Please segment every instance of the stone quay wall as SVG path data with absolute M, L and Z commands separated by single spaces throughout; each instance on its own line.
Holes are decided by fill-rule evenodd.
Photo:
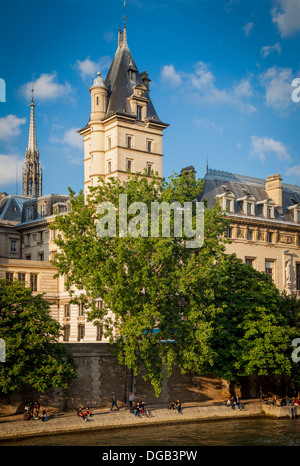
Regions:
M 161 393 L 159 398 L 155 397 L 154 390 L 151 384 L 143 379 L 143 374 L 134 377 L 129 369 L 119 364 L 117 359 L 113 354 L 113 348 L 111 344 L 95 343 L 68 343 L 68 347 L 72 353 L 77 367 L 77 377 L 71 384 L 68 390 L 63 391 L 58 388 L 53 388 L 44 393 L 37 392 L 28 387 L 8 395 L 0 394 L 0 415 L 19 413 L 23 412 L 25 400 L 29 397 L 39 400 L 40 404 L 45 407 L 63 410 L 75 409 L 79 406 L 89 405 L 94 408 L 108 407 L 111 403 L 111 391 L 115 390 L 119 406 L 123 406 L 127 403 L 129 392 L 132 390 L 137 400 L 149 403 L 165 404 L 174 399 L 179 399 L 185 402 L 198 402 L 212 400 L 223 400 L 230 395 L 229 385 L 226 381 L 209 377 L 201 377 L 191 372 L 184 374 L 175 366 L 172 376 L 164 379 Z

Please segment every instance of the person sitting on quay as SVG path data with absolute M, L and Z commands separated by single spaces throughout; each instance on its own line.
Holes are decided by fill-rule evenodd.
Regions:
M 175 401 L 173 401 L 169 404 L 168 409 L 173 410 L 177 409 L 175 408 L 176 404 Z
M 49 419 L 48 418 L 47 414 L 45 410 L 43 410 L 41 418 L 42 421 L 45 422 Z
M 178 412 L 178 414 L 182 414 L 182 408 L 180 400 L 178 399 L 176 402 L 176 406 L 175 406 Z
M 87 421 L 87 417 L 84 412 L 83 412 L 81 407 L 80 406 L 77 412 L 77 416 L 78 416 L 84 420 L 85 421 Z
M 87 406 L 85 410 L 85 416 L 88 417 L 92 417 L 92 413 L 89 407 Z
M 151 417 L 150 411 L 146 409 L 146 403 L 143 401 L 142 400 L 140 407 L 141 405 L 141 414 L 146 416 L 147 417 Z
M 137 417 L 141 417 L 140 412 L 140 404 L 141 403 L 137 402 L 134 408 L 133 414 Z

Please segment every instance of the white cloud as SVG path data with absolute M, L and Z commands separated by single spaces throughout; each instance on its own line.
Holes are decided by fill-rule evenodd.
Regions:
M 171 65 L 167 65 L 163 66 L 161 73 L 161 77 L 163 81 L 165 81 L 172 87 L 177 87 L 181 85 L 182 81 L 182 79 L 179 72 L 177 72 L 172 64 Z
M 0 185 L 5 186 L 16 182 L 16 178 L 20 179 L 22 168 L 24 161 L 20 156 L 13 154 L 0 154 L 0 164 L 1 168 L 0 173 Z
M 285 38 L 291 36 L 300 31 L 300 4 L 299 0 L 276 0 L 277 5 L 271 12 L 273 23 L 276 24 L 282 37 Z
M 29 82 L 21 86 L 21 91 L 26 98 L 30 98 L 31 96 L 32 84 L 34 89 L 34 96 L 41 100 L 50 100 L 60 98 L 58 97 L 69 95 L 73 90 L 72 86 L 67 81 L 63 84 L 59 83 L 57 79 L 57 72 L 51 73 L 44 73 L 37 79 L 32 82 Z
M 208 119 L 202 118 L 198 118 L 195 122 L 197 127 L 204 128 L 212 128 L 216 130 L 218 132 L 222 134 L 223 133 L 223 129 L 221 125 L 219 125 L 212 121 Z
M 64 157 L 73 165 L 82 165 L 84 150 L 83 138 L 77 132 L 77 128 L 71 128 L 67 130 L 61 125 L 57 124 L 53 124 L 51 133 L 49 139 L 52 144 L 59 147 Z
M 76 128 L 72 128 L 66 131 L 65 130 L 64 136 L 62 142 L 72 147 L 76 148 L 81 151 L 83 151 L 83 137 L 77 133 L 77 129 Z
M 293 89 L 292 86 L 293 76 L 292 69 L 288 68 L 278 68 L 275 66 L 270 68 L 259 76 L 260 83 L 266 89 L 265 98 L 266 105 L 283 114 L 287 112 L 291 108 L 293 104 L 292 99 L 292 93 Z
M 95 61 L 91 60 L 89 56 L 85 59 L 81 61 L 82 60 L 77 60 L 75 65 L 74 66 L 75 69 L 79 72 L 81 77 L 84 81 L 91 78 L 95 78 L 98 72 L 104 73 L 103 72 L 103 70 L 108 69 L 111 63 L 111 60 L 109 56 L 104 56 L 99 59 L 100 60 Z
M 272 52 L 278 52 L 279 56 L 281 53 L 281 47 L 279 43 L 277 43 L 272 46 L 263 46 L 261 50 L 261 55 L 262 53 L 263 58 L 265 58 Z
M 167 82 L 172 87 L 177 87 L 181 86 L 187 94 L 187 98 L 194 103 L 203 104 L 214 106 L 222 104 L 227 104 L 238 108 L 249 113 L 253 113 L 256 109 L 250 104 L 244 101 L 253 95 L 253 90 L 249 79 L 245 78 L 228 89 L 221 89 L 217 87 L 215 83 L 216 79 L 208 64 L 200 60 L 195 66 L 193 73 L 186 73 L 177 71 L 173 65 L 167 65 L 163 67 L 161 74 L 162 80 Z
M 247 22 L 243 28 L 244 33 L 247 38 L 249 36 L 251 32 L 254 27 L 254 23 L 252 22 Z
M 21 125 L 25 124 L 26 122 L 26 118 L 20 118 L 14 115 L 10 114 L 5 117 L 0 118 L 0 140 L 6 141 L 10 139 L 12 137 L 14 137 L 20 134 L 21 130 Z
M 286 169 L 286 175 L 288 176 L 299 177 L 300 179 L 300 164 L 298 165 L 297 165 L 290 167 Z
M 291 157 L 283 143 L 277 141 L 272 138 L 260 137 L 253 135 L 251 139 L 251 144 L 252 148 L 251 155 L 254 156 L 258 156 L 262 162 L 264 162 L 268 154 L 275 155 L 281 161 L 287 161 L 291 160 Z

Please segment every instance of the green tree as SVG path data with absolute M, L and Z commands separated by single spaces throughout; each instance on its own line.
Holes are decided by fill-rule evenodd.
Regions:
M 0 280 L 0 338 L 4 340 L 6 357 L 4 362 L 0 363 L 0 391 L 5 393 L 16 390 L 27 384 L 42 392 L 51 387 L 67 388 L 70 381 L 76 377 L 76 368 L 71 354 L 67 348 L 58 342 L 61 329 L 57 321 L 50 317 L 50 306 L 40 294 L 33 296 L 31 289 L 18 281 L 11 282 L 6 280 Z
M 73 297 L 75 302 L 81 301 L 91 310 L 88 314 L 88 318 L 96 323 L 102 321 L 107 335 L 116 343 L 116 353 L 120 363 L 124 364 L 136 374 L 143 368 L 146 378 L 152 382 L 157 396 L 160 391 L 164 366 L 170 376 L 174 364 L 180 364 L 181 351 L 180 346 L 185 344 L 186 338 L 182 304 L 184 300 L 181 288 L 181 281 L 193 257 L 198 255 L 208 268 L 224 254 L 223 234 L 228 222 L 218 206 L 205 210 L 204 235 L 205 241 L 202 248 L 186 248 L 187 236 L 179 237 L 174 236 L 176 211 L 171 211 L 171 234 L 164 236 L 168 222 L 164 222 L 161 214 L 160 233 L 157 237 L 151 237 L 151 207 L 153 202 L 179 203 L 183 207 L 185 202 L 193 202 L 202 191 L 204 183 L 192 174 L 179 176 L 175 174 L 167 180 L 161 180 L 153 174 L 152 180 L 135 175 L 124 183 L 114 177 L 107 183 L 100 179 L 98 186 L 90 188 L 90 194 L 85 200 L 82 192 L 77 196 L 70 190 L 72 209 L 67 215 L 58 215 L 51 228 L 59 230 L 56 242 L 60 251 L 53 262 L 59 273 L 67 275 L 66 287 L 72 293 L 73 284 L 82 292 L 80 298 Z M 98 237 L 96 228 L 97 222 L 108 219 L 105 212 L 99 213 L 96 206 L 105 202 L 110 202 L 115 206 L 119 206 L 119 194 L 126 194 L 128 205 L 137 202 L 143 202 L 148 208 L 147 226 L 141 226 L 141 236 L 134 237 L 128 234 Z M 95 305 L 96 297 L 101 297 L 104 301 L 104 309 L 98 310 Z M 203 347 L 207 338 L 208 328 L 202 327 Z M 122 220 L 121 213 L 117 207 L 116 212 L 118 226 Z M 194 227 L 196 220 L 196 211 L 194 206 L 192 216 Z M 128 222 L 135 221 L 135 215 L 128 215 Z M 144 228 L 148 229 L 148 237 L 142 236 Z M 177 345 L 171 343 L 175 338 Z M 117 332 L 117 339 L 113 338 Z
M 279 291 L 272 280 L 267 274 L 256 271 L 253 267 L 245 264 L 234 255 L 223 255 L 218 262 L 209 269 L 199 262 L 199 274 L 193 273 L 200 257 L 194 257 L 189 266 L 189 270 L 182 278 L 181 287 L 185 296 L 184 315 L 184 323 L 187 335 L 193 335 L 181 347 L 183 367 L 229 380 L 234 381 L 240 376 L 259 375 L 275 375 L 281 378 L 294 377 L 299 373 L 298 365 L 292 362 L 292 342 L 299 334 L 298 320 L 300 304 L 294 296 L 289 296 Z M 207 339 L 203 345 L 201 328 L 209 329 L 206 333 Z M 203 346 L 209 353 L 210 358 L 203 358 Z M 208 281 L 211 287 L 205 286 Z

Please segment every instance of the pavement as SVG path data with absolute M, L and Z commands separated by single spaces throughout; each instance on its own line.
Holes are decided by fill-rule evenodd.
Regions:
M 121 407 L 119 411 L 115 410 L 111 413 L 110 408 L 98 409 L 92 410 L 93 415 L 85 421 L 77 416 L 76 412 L 47 412 L 49 419 L 45 422 L 39 420 L 24 421 L 23 415 L 16 415 L 0 417 L 0 446 L 2 441 L 12 440 L 50 435 L 55 435 L 68 433 L 106 430 L 142 426 L 165 425 L 186 423 L 199 422 L 203 421 L 267 416 L 278 418 L 291 417 L 291 408 L 287 406 L 283 407 L 269 406 L 257 400 L 244 400 L 245 410 L 234 410 L 230 407 L 226 406 L 223 400 L 198 403 L 194 402 L 182 404 L 182 414 L 168 409 L 166 405 L 149 405 L 150 417 L 143 416 L 139 419 L 131 413 L 128 408 Z

